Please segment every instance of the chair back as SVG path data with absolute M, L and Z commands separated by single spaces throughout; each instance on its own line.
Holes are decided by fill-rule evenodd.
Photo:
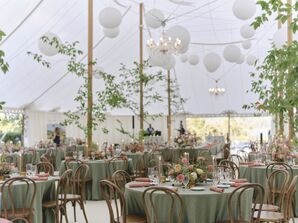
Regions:
M 56 202 L 56 207 L 59 207 L 59 202 L 64 203 L 66 203 L 67 199 L 67 194 L 71 192 L 73 189 L 71 179 L 72 181 L 73 173 L 73 172 L 70 168 L 63 173 L 58 182 L 58 185 L 57 185 L 55 198 Z
M 246 162 L 245 161 L 240 155 L 236 154 L 231 154 L 233 155 L 230 155 L 228 159 L 231 161 L 233 161 L 239 168 L 239 164 L 242 162 Z
M 47 173 L 51 176 L 55 175 L 54 174 L 54 169 L 53 165 L 49 162 L 41 162 L 36 165 L 37 167 L 37 173 L 43 172 Z
M 237 179 L 239 177 L 240 173 L 239 167 L 232 161 L 228 160 L 221 160 L 219 164 L 219 166 L 227 166 L 231 167 L 232 171 L 232 177 L 233 179 Z
M 164 187 L 150 187 L 143 192 L 143 196 L 142 197 L 146 215 L 147 219 L 147 223 L 148 222 L 158 223 L 159 215 L 162 211 L 163 212 L 167 211 L 167 222 L 170 223 L 174 222 L 174 218 L 176 223 L 182 223 L 184 218 L 184 204 L 182 199 L 180 195 L 172 189 Z M 166 198 L 162 197 L 164 199 L 170 200 L 169 201 L 169 205 L 168 207 L 164 207 L 161 209 L 157 209 L 156 205 L 158 201 L 154 200 L 160 198 L 160 193 L 166 194 Z M 178 213 L 178 216 L 175 216 L 174 213 Z M 176 210 L 180 211 L 178 212 L 174 211 Z
M 121 190 L 123 193 L 125 190 L 125 184 L 132 181 L 132 180 L 128 173 L 124 170 L 117 170 L 117 171 L 113 173 L 112 178 L 113 181 L 115 185 L 117 185 Z
M 288 186 L 290 182 L 290 175 L 288 171 L 283 169 L 279 169 L 274 171 L 269 175 L 269 176 L 266 183 L 265 198 L 265 202 L 268 204 L 277 205 L 281 208 L 282 208 L 286 192 L 288 190 Z
M 244 161 L 245 162 L 249 161 L 248 160 L 248 153 L 244 150 L 238 150 L 237 153 L 238 156 L 239 154 L 240 158 L 241 156 Z
M 147 175 L 147 167 L 145 161 L 145 157 L 146 156 L 142 155 L 137 159 L 136 165 L 135 176 L 138 177 L 146 177 Z
M 264 188 L 259 184 L 246 184 L 236 188 L 229 196 L 228 201 L 228 209 L 229 221 L 230 223 L 239 222 L 244 222 L 248 220 L 244 218 L 243 210 L 244 212 L 243 203 L 241 202 L 245 202 L 244 196 L 248 196 L 247 195 L 246 193 L 250 193 L 251 190 L 253 190 L 252 205 L 251 211 L 250 218 L 249 222 L 259 223 L 260 221 L 260 216 L 263 204 L 264 194 Z M 260 205 L 258 210 L 256 210 L 257 203 Z M 257 213 L 257 215 L 254 214 Z
M 83 163 L 81 163 L 77 168 L 74 174 L 73 179 L 73 193 L 76 194 L 80 195 L 83 197 L 85 191 L 86 179 L 88 175 L 89 171 L 89 167 L 87 164 Z
M 33 215 L 33 203 L 35 198 L 36 192 L 36 184 L 32 179 L 25 177 L 14 177 L 16 178 L 11 178 L 7 180 L 2 184 L 1 189 L 2 196 L 3 212 L 2 216 L 3 216 L 8 219 L 8 211 L 11 212 L 12 216 L 9 216 L 10 219 L 25 219 L 23 218 L 19 218 L 16 216 L 17 212 L 23 216 L 25 216 L 25 213 L 28 213 L 28 209 Z M 21 184 L 20 183 L 25 185 L 22 185 L 24 189 L 22 193 L 18 193 L 15 187 L 13 187 L 17 184 Z M 16 199 L 18 202 L 23 207 L 19 208 L 17 205 Z
M 266 176 L 267 180 L 268 178 L 271 172 L 272 173 L 274 170 L 279 169 L 284 169 L 288 171 L 290 175 L 289 174 L 290 179 L 289 177 L 289 184 L 292 180 L 293 176 L 293 170 L 291 166 L 286 163 L 282 162 L 273 162 L 275 163 L 270 163 L 270 164 L 266 166 Z
M 107 179 L 112 179 L 112 176 L 115 171 L 119 169 L 122 170 L 127 170 L 128 168 L 128 160 L 120 157 L 115 157 L 107 161 Z
M 73 157 L 75 154 L 77 150 L 75 145 L 71 145 L 73 146 L 68 146 L 65 151 L 66 151 L 66 154 L 65 155 L 69 157 Z
M 120 188 L 117 185 L 110 181 L 106 180 L 101 180 L 100 183 L 101 192 L 103 197 L 107 204 L 109 210 L 110 218 L 110 223 L 126 223 L 126 205 L 124 195 Z
M 289 222 L 291 218 L 292 219 L 294 223 L 295 222 L 294 218 L 293 207 L 295 197 L 297 181 L 298 180 L 298 176 L 294 176 L 288 188 L 285 198 L 284 207 L 282 208 L 284 215 L 284 220 L 285 222 Z

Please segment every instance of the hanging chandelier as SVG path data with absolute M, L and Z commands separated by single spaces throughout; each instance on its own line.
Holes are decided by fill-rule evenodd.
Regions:
M 216 83 L 214 88 L 209 88 L 209 90 L 208 90 L 210 94 L 215 96 L 222 95 L 225 93 L 225 88 L 219 88 L 218 85 L 218 80 L 215 80 L 215 84 Z
M 147 42 L 147 47 L 151 50 L 155 52 L 160 52 L 164 54 L 175 54 L 181 49 L 182 43 L 180 39 L 178 38 L 174 39 L 171 37 L 166 35 L 164 31 L 164 29 L 162 33 L 162 34 L 159 40 L 160 41 L 156 41 L 152 38 L 148 39 Z

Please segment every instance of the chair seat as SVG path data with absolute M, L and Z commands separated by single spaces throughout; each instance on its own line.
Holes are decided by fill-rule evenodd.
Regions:
M 29 208 L 24 208 L 26 209 L 20 208 L 22 209 L 15 209 L 14 214 L 12 210 L 8 210 L 6 211 L 7 217 L 8 219 L 9 217 L 9 219 L 13 217 L 14 218 L 18 218 L 27 217 L 31 215 L 32 214 L 34 214 L 34 210 L 33 210 Z M 1 217 L 5 217 L 5 212 L 3 211 L 1 215 Z
M 262 209 L 262 211 L 270 211 L 275 212 L 279 211 L 279 207 L 275 205 L 267 204 L 263 204 Z M 259 210 L 260 206 L 260 204 L 256 204 L 255 210 Z
M 126 218 L 126 223 L 146 223 L 146 218 L 144 217 L 133 215 L 127 215 Z M 123 222 L 121 218 L 119 222 L 121 223 Z
M 264 211 L 262 211 L 260 217 L 260 221 L 264 221 L 267 222 L 265 221 L 272 222 L 279 221 L 284 219 L 284 214 L 280 212 Z M 254 218 L 258 217 L 257 216 L 257 212 L 254 213 Z
M 47 201 L 43 201 L 42 204 L 42 208 L 55 208 L 56 206 L 56 201 L 54 200 L 51 200 Z M 62 205 L 63 204 L 61 200 L 59 203 L 58 201 L 58 205 Z
M 66 194 L 66 200 L 76 200 L 81 199 L 81 195 L 73 194 Z M 63 200 L 62 195 L 59 195 L 58 198 L 59 200 Z

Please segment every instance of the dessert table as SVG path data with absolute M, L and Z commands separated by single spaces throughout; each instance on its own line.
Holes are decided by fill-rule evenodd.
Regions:
M 186 190 L 179 188 L 178 191 L 179 195 L 181 196 L 184 203 L 184 223 L 211 223 L 216 221 L 228 219 L 228 213 L 227 209 L 228 197 L 235 188 L 231 188 L 225 189 L 224 193 L 220 193 L 214 192 L 209 190 L 210 185 L 203 185 L 205 191 L 193 191 L 188 189 Z M 144 206 L 142 200 L 142 195 L 146 187 L 132 188 L 128 186 L 134 182 L 126 184 L 125 191 L 125 197 L 128 214 L 141 215 L 145 216 Z M 252 200 L 252 190 L 246 192 L 242 208 L 243 208 L 245 218 L 248 220 L 250 215 Z M 158 210 L 164 209 L 170 202 L 164 193 L 159 193 L 154 198 L 154 203 Z M 167 222 L 167 212 L 162 212 L 164 213 L 159 213 L 159 218 L 160 222 Z M 179 212 L 179 210 L 172 214 L 176 216 Z
M 265 189 L 266 183 L 266 166 L 256 166 L 240 165 L 240 178 L 246 178 L 249 182 L 254 183 L 258 183 L 262 185 Z M 296 218 L 298 215 L 298 194 L 296 191 L 295 195 L 295 208 L 294 213 Z M 292 167 L 293 171 L 293 176 L 298 175 L 298 166 L 294 166 Z M 298 185 L 296 185 L 296 190 L 297 192 L 298 190 Z
M 124 170 L 131 174 L 133 173 L 133 164 L 131 159 L 128 159 L 128 163 L 127 167 L 124 167 L 124 161 L 122 160 L 113 161 L 114 163 L 113 167 L 109 167 L 114 169 L 110 171 L 107 161 L 103 160 L 90 160 L 85 163 L 89 165 L 89 170 L 88 177 L 91 177 L 92 181 L 86 185 L 86 199 L 89 200 L 101 200 L 103 199 L 101 193 L 99 185 L 99 181 L 107 178 L 108 177 L 110 172 L 114 172 L 117 170 Z M 74 161 L 69 163 L 72 170 L 75 171 L 76 169 L 80 164 L 80 163 Z M 62 175 L 63 173 L 66 169 L 65 165 L 65 161 L 62 161 L 59 171 L 59 175 Z

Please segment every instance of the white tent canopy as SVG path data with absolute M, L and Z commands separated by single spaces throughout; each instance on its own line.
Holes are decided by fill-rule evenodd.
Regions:
M 193 3 L 189 6 L 172 3 L 182 1 L 158 0 L 144 0 L 145 11 L 155 8 L 160 9 L 166 17 L 173 18 L 166 25 L 166 29 L 174 25 L 181 25 L 187 28 L 191 35 L 191 42 L 187 55 L 194 53 L 199 56 L 200 60 L 199 64 L 195 66 L 180 61 L 177 55 L 175 71 L 171 75 L 176 77 L 180 86 L 180 93 L 182 97 L 188 99 L 184 107 L 185 112 L 196 114 L 220 113 L 225 110 L 232 110 L 239 113 L 248 112 L 242 110 L 242 105 L 256 100 L 256 96 L 246 92 L 250 87 L 251 80 L 249 73 L 255 69 L 246 63 L 240 64 L 226 62 L 223 57 L 223 51 L 225 46 L 233 42 L 240 47 L 243 55 L 253 55 L 260 59 L 264 58 L 266 52 L 270 47 L 272 37 L 277 28 L 277 24 L 269 23 L 257 30 L 255 36 L 251 39 L 252 47 L 248 50 L 241 48 L 241 43 L 246 40 L 240 35 L 240 29 L 244 24 L 251 23 L 252 19 L 244 21 L 236 18 L 232 11 L 233 0 L 187 0 Z M 79 47 L 87 54 L 87 1 L 73 0 L 44 0 L 30 16 L 29 14 L 35 6 L 41 2 L 37 0 L 0 0 L 0 28 L 8 35 L 28 16 L 27 20 L 0 46 L 6 54 L 5 58 L 11 67 L 6 75 L 0 75 L 0 101 L 5 101 L 7 107 L 16 108 L 23 108 L 29 105 L 31 110 L 54 111 L 76 110 L 76 104 L 73 100 L 81 81 L 73 74 L 66 74 L 65 59 L 61 56 L 45 57 L 54 64 L 52 69 L 44 68 L 27 55 L 28 51 L 39 52 L 37 45 L 39 37 L 48 32 L 52 32 L 58 35 L 62 41 L 80 41 Z M 123 14 L 128 10 L 120 26 L 120 35 L 113 39 L 105 38 L 94 50 L 94 56 L 97 60 L 99 65 L 104 68 L 106 72 L 117 74 L 121 63 L 131 66 L 132 62 L 139 59 L 139 1 L 131 0 L 117 0 L 121 4 L 132 7 L 129 9 L 119 6 L 116 1 L 108 0 L 94 0 L 94 45 L 104 37 L 103 30 L 98 21 L 98 14 L 104 7 L 111 6 L 117 8 Z M 208 73 L 203 64 L 204 55 L 214 51 L 220 55 L 222 63 L 219 69 L 213 73 Z M 209 94 L 208 89 L 214 87 L 216 79 L 219 79 L 218 85 L 226 89 L 225 95 L 220 96 L 213 96 Z M 166 112 L 166 105 L 149 108 L 152 113 Z M 162 29 L 150 29 L 153 38 L 158 39 Z M 144 34 L 146 39 L 150 38 L 147 27 L 145 27 Z M 100 88 L 100 80 L 95 80 L 94 88 Z M 117 114 L 125 114 L 125 111 L 116 111 Z M 145 58 L 149 57 L 145 49 Z

